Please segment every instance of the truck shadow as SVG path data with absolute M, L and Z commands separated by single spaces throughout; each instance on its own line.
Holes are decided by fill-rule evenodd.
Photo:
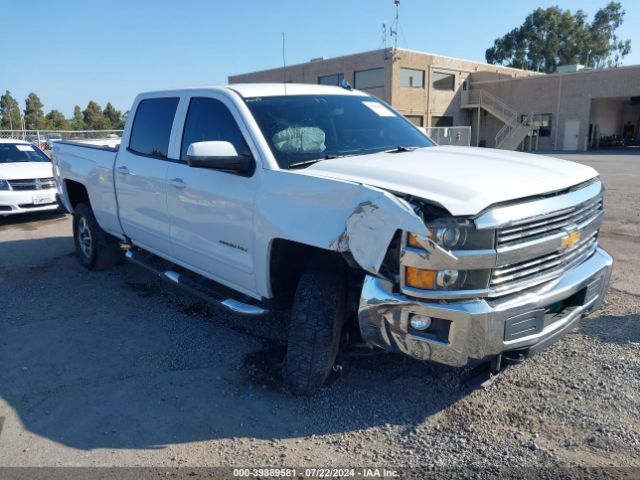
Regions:
M 346 432 L 384 425 L 399 426 L 407 432 L 468 393 L 464 383 L 465 370 L 418 362 L 398 355 L 382 354 L 347 359 L 344 375 L 333 381 L 316 396 L 298 399 L 282 391 L 279 370 L 287 319 L 277 315 L 258 320 L 237 317 L 199 303 L 131 266 L 125 265 L 106 272 L 86 272 L 73 259 L 65 256 L 53 260 L 54 268 L 20 271 L 11 282 L 0 278 L 0 363 L 4 368 L 0 380 L 0 395 L 11 409 L 0 409 L 0 416 L 5 416 L 5 432 L 11 423 L 19 421 L 27 431 L 76 449 L 116 448 L 152 449 L 175 443 L 245 437 L 271 440 Z
M 635 343 L 640 343 L 640 313 L 635 314 L 621 315 L 607 315 L 594 319 L 588 319 L 583 321 L 580 326 L 578 331 L 583 334 L 594 337 L 604 342 L 626 344 L 630 342 Z

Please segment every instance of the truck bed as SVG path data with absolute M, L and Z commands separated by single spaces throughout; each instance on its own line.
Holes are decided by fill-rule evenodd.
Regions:
M 121 141 L 121 138 L 110 138 L 106 139 L 84 139 L 62 140 L 55 143 L 60 144 L 67 144 L 79 146 L 83 146 L 111 150 L 117 150 Z
M 65 191 L 71 192 L 75 181 L 86 190 L 97 221 L 104 230 L 114 235 L 121 237 L 122 233 L 117 214 L 117 204 L 115 195 L 113 170 L 118 150 L 120 139 L 93 139 L 55 142 L 52 152 L 52 160 L 55 166 L 54 174 L 61 200 L 68 211 L 73 211 L 73 195 L 65 195 Z

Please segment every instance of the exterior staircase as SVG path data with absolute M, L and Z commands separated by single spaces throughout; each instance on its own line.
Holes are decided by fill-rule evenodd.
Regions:
M 531 125 L 533 118 L 533 113 L 530 113 L 521 120 L 521 115 L 507 104 L 489 92 L 479 89 L 463 92 L 461 108 L 480 108 L 486 111 L 504 123 L 503 127 L 499 130 L 495 137 L 495 147 L 501 149 L 516 150 L 525 139 L 533 134 L 539 127 Z

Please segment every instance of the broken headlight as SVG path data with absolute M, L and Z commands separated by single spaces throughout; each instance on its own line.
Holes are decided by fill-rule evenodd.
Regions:
M 446 250 L 465 250 L 490 249 L 494 247 L 495 232 L 492 230 L 477 230 L 472 222 L 468 220 L 444 219 L 437 219 L 426 224 L 428 238 Z M 423 248 L 416 235 L 410 232 L 406 241 L 410 246 L 418 248 Z
M 472 221 L 449 218 L 444 218 L 426 222 L 427 232 L 426 238 L 413 233 L 407 233 L 406 242 L 409 249 L 429 250 L 430 254 L 426 263 L 424 259 L 417 263 L 409 258 L 404 266 L 404 275 L 405 285 L 412 288 L 423 290 L 481 290 L 487 288 L 489 282 L 491 271 L 486 262 L 478 262 L 477 269 L 467 260 L 464 265 L 459 265 L 456 259 L 456 252 L 479 250 L 480 251 L 493 249 L 495 242 L 495 230 L 477 230 Z M 458 258 L 463 253 L 457 253 Z

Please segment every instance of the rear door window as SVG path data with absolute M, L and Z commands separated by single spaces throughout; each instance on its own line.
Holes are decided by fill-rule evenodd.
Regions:
M 128 149 L 135 153 L 162 158 L 167 158 L 171 132 L 179 98 L 155 98 L 141 101 L 137 109 L 133 125 Z

